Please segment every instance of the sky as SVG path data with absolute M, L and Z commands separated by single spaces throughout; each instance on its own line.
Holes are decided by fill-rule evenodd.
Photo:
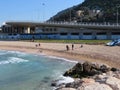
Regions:
M 51 17 L 56 14 L 60 11 L 65 9 L 79 4 L 83 2 L 85 0 L 0 0 L 0 26 L 3 22 L 12 21 L 32 21 L 41 22 L 47 20 Z

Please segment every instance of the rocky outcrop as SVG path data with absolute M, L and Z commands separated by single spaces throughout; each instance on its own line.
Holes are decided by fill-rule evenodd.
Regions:
M 80 78 L 75 79 L 75 81 L 71 83 L 68 83 L 63 85 L 59 88 L 56 90 L 69 90 L 69 88 L 72 88 L 74 90 L 120 90 L 120 78 L 119 80 L 120 71 L 113 72 L 109 71 L 111 72 L 100 74 L 101 75 L 96 75 L 90 78 L 86 78 L 78 79 Z
M 69 76 L 75 78 L 81 78 L 86 77 L 93 76 L 97 74 L 105 73 L 111 70 L 110 69 L 110 68 L 105 65 L 100 65 L 102 66 L 94 64 L 93 64 L 89 62 L 86 62 L 82 64 L 81 63 L 77 63 L 73 68 L 69 70 L 64 73 L 64 76 Z
M 92 64 L 88 62 L 86 62 L 82 64 L 78 63 L 71 69 L 64 73 L 66 74 L 63 74 L 69 76 L 73 77 L 77 76 L 79 78 L 74 78 L 74 82 L 69 83 L 65 84 L 63 84 L 59 85 L 57 89 L 55 90 L 120 90 L 120 70 L 119 70 L 115 68 L 111 68 L 105 65 L 98 65 Z M 82 75 L 85 74 L 87 75 Z
M 95 83 L 91 83 L 93 84 L 89 83 L 91 84 L 87 83 L 83 83 L 77 90 L 111 90 L 113 89 L 109 86 L 105 84 Z

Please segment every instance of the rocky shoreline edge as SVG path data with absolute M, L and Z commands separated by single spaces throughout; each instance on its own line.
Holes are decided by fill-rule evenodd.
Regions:
M 96 64 L 88 62 L 83 62 L 85 63 L 80 64 L 82 63 L 77 63 L 74 67 L 64 73 L 64 76 L 69 77 L 75 78 L 74 79 L 74 81 L 70 83 L 63 83 L 57 84 L 57 82 L 58 80 L 53 81 L 50 85 L 57 88 L 54 90 L 120 90 L 120 70 L 116 68 L 107 66 L 108 65 L 104 65 Z

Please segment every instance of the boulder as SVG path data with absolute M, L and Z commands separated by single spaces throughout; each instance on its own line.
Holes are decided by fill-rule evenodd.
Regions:
M 118 78 L 119 80 L 120 78 L 120 70 L 116 70 L 118 71 L 114 72 L 114 77 Z
M 112 67 L 111 70 L 112 71 L 114 72 L 118 70 L 117 68 Z
M 95 83 L 95 80 L 90 78 L 83 78 L 82 81 L 84 83 Z
M 95 81 L 101 83 L 105 83 L 107 76 L 103 75 L 98 75 L 95 77 Z
M 105 65 L 101 65 L 100 67 L 100 71 L 102 71 L 104 73 L 108 72 L 109 70 L 110 72 L 110 68 L 109 68 Z
M 64 73 L 64 76 L 68 76 L 76 78 L 79 78 L 81 74 L 82 71 L 83 73 L 83 68 L 81 63 L 77 63 L 73 68 L 69 70 Z
M 97 74 L 101 73 L 98 71 L 98 67 L 96 65 L 89 62 L 85 62 L 84 64 L 83 62 L 83 72 L 82 73 L 87 76 L 92 76 L 96 74 Z
M 84 64 L 83 62 L 83 72 L 89 74 L 90 71 L 91 73 L 92 65 L 90 62 L 85 62 Z
M 59 90 L 77 90 L 74 88 L 62 88 L 60 89 L 56 89 Z
M 100 66 L 98 65 L 93 64 L 89 62 L 84 62 L 83 64 L 79 63 L 76 64 L 73 68 L 69 70 L 64 73 L 64 76 L 69 76 L 75 78 L 81 78 L 86 77 L 93 76 L 97 74 L 100 74 L 106 72 L 110 70 L 107 66 L 103 65 Z
M 84 84 L 80 86 L 77 90 L 111 90 L 113 89 L 109 86 L 104 84 L 94 83 L 82 83 Z
M 114 90 L 120 90 L 120 79 L 113 77 L 108 77 L 106 81 L 106 84 L 110 85 L 113 89 Z

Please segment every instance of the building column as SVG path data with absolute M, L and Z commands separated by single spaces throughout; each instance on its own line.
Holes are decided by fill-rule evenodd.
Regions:
M 24 27 L 23 30 L 22 34 L 27 33 L 27 27 Z
M 27 33 L 30 34 L 30 27 L 27 27 Z

